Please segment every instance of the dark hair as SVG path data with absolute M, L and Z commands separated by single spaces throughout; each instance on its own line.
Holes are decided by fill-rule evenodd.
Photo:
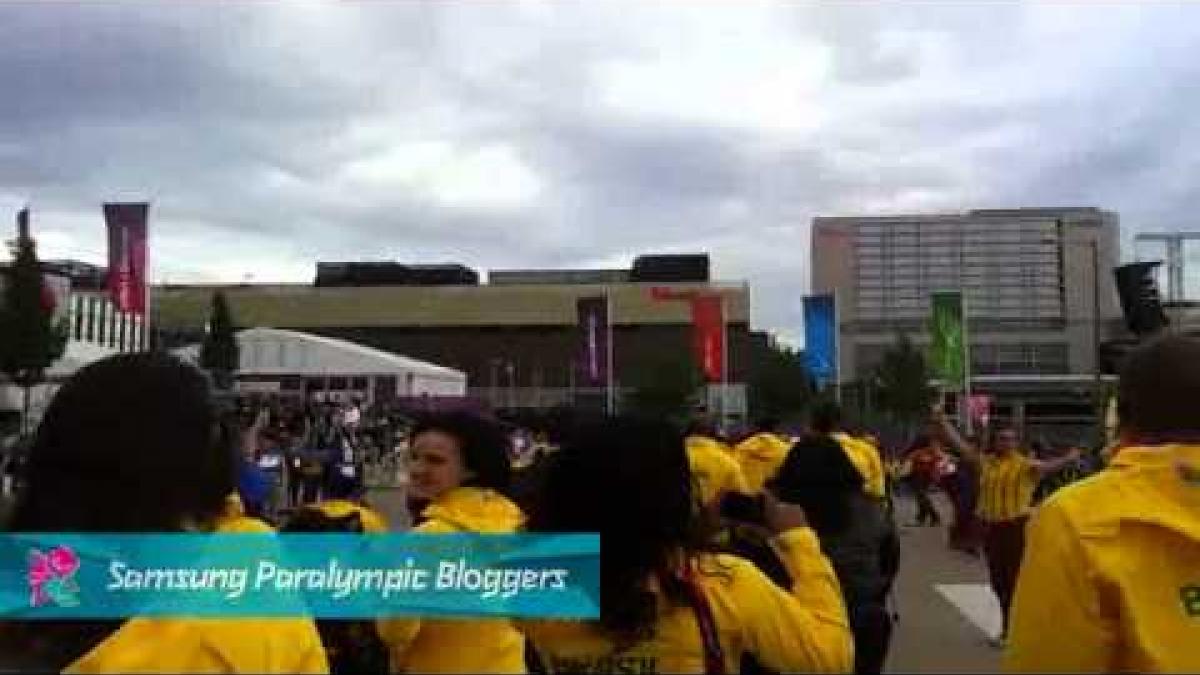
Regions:
M 429 431 L 436 431 L 450 435 L 458 441 L 464 466 L 474 475 L 462 485 L 474 487 L 488 488 L 507 494 L 511 486 L 511 470 L 508 452 L 509 440 L 496 423 L 467 411 L 450 411 L 428 414 L 418 419 L 411 433 L 412 438 Z
M 13 531 L 165 532 L 181 530 L 187 520 L 208 523 L 223 511 L 226 499 L 235 489 L 235 453 L 229 433 L 222 434 L 206 377 L 197 369 L 167 354 L 140 354 L 112 356 L 83 368 L 61 388 L 46 411 L 31 448 L 24 489 L 19 496 L 11 525 Z
M 755 421 L 755 429 L 760 432 L 773 432 L 777 430 L 780 424 L 779 419 L 775 417 L 768 416 L 764 416 Z
M 690 420 L 686 428 L 685 433 L 690 436 L 704 436 L 716 438 L 718 432 L 717 425 L 714 419 L 708 416 L 699 416 Z
M 619 417 L 578 428 L 568 439 L 547 472 L 540 497 L 531 510 L 526 529 L 541 532 L 595 532 L 601 535 L 604 551 L 601 560 L 600 628 L 622 647 L 651 637 L 658 615 L 659 599 L 647 584 L 656 580 L 668 604 L 685 607 L 688 598 L 677 574 L 680 555 L 688 556 L 709 548 L 705 527 L 695 500 L 681 432 L 665 421 L 630 417 Z
M 802 506 L 810 524 L 819 535 L 837 534 L 847 527 L 850 514 L 849 499 L 862 493 L 864 481 L 863 476 L 852 463 L 839 443 L 828 436 L 813 436 L 802 440 L 791 450 L 777 476 L 768 486 L 781 500 Z
M 812 413 L 812 427 L 817 433 L 824 434 L 828 434 L 834 431 L 841 425 L 842 419 L 842 412 L 840 406 L 834 402 L 824 402 L 816 406 Z
M 1197 413 L 1197 403 L 1200 399 L 1200 339 L 1173 335 L 1157 339 L 1139 348 L 1129 355 L 1121 371 L 1118 396 L 1118 413 L 1122 431 L 1152 442 L 1195 442 L 1200 439 L 1200 417 Z
M 167 532 L 180 530 L 186 521 L 210 522 L 220 514 L 235 486 L 235 442 L 238 426 L 234 410 L 228 415 L 226 433 L 221 433 L 217 411 L 209 394 L 208 381 L 200 371 L 166 354 L 133 354 L 110 357 L 83 368 L 61 388 L 46 411 L 29 452 L 24 485 L 17 499 L 9 530 L 20 532 Z M 0 651 L 9 666 L 23 670 L 60 671 L 120 628 L 121 620 L 8 621 L 0 633 Z

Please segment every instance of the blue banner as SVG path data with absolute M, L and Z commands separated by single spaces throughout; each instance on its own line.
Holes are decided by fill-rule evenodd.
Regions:
M 805 361 L 811 375 L 818 386 L 824 386 L 833 382 L 837 376 L 837 332 L 835 299 L 832 294 L 805 296 L 803 304 L 805 332 Z
M 369 618 L 395 616 L 446 617 L 510 617 L 598 619 L 600 539 L 595 534 L 517 535 L 447 534 L 200 534 L 100 535 L 41 533 L 0 535 L 0 617 L 6 619 L 124 618 L 133 616 Z

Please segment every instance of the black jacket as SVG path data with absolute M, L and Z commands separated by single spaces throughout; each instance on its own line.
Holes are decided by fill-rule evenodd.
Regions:
M 894 544 L 888 519 L 881 505 L 863 492 L 863 479 L 836 440 L 828 436 L 813 436 L 800 440 L 791 450 L 771 486 L 780 500 L 801 505 L 839 579 L 847 606 L 883 603 L 895 571 L 890 550 Z

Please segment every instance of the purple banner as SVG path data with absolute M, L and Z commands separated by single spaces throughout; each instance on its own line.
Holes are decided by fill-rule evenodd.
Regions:
M 601 296 L 579 298 L 577 302 L 577 307 L 581 346 L 579 361 L 581 376 L 581 385 L 585 387 L 604 387 L 608 385 L 609 369 L 609 357 L 610 321 L 608 299 Z

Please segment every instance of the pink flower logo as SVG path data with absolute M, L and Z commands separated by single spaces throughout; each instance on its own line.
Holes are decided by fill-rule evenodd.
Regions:
M 37 607 L 51 604 L 61 607 L 74 607 L 79 605 L 78 595 L 79 589 L 74 577 L 80 566 L 79 558 L 70 547 L 61 546 L 44 553 L 37 549 L 31 549 L 29 554 L 28 581 L 30 589 L 30 606 Z

